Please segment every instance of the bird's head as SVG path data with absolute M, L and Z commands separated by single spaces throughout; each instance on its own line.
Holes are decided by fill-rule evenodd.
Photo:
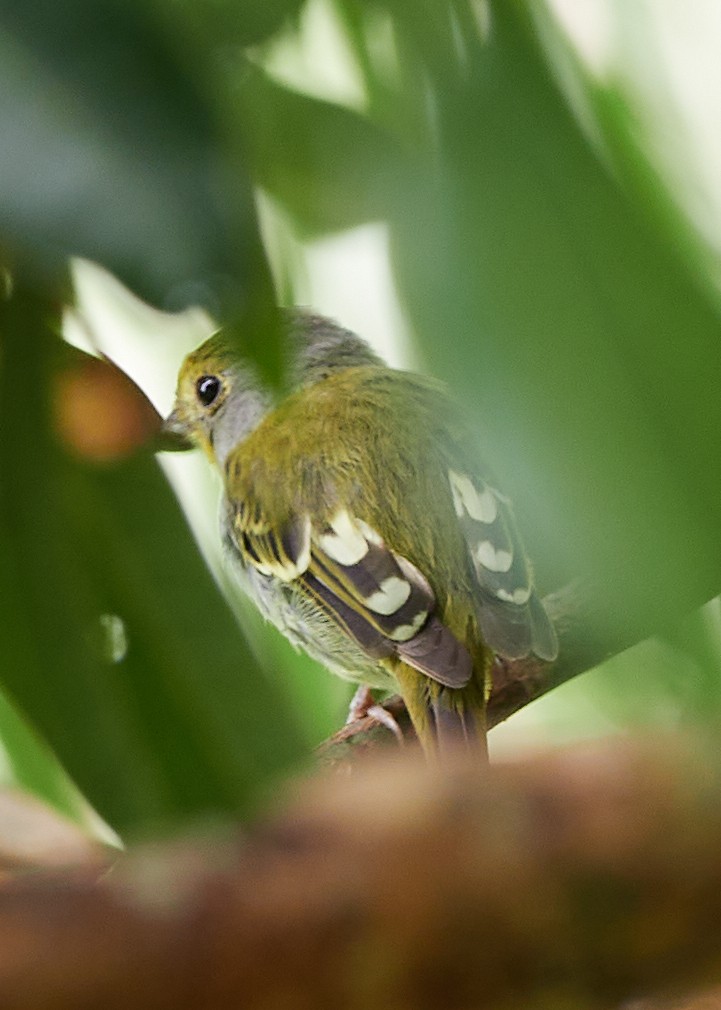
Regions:
M 180 370 L 174 407 L 164 426 L 161 448 L 168 450 L 200 447 L 219 468 L 223 467 L 228 453 L 254 430 L 273 405 L 272 393 L 263 386 L 253 365 L 237 357 L 229 348 L 220 333 L 207 340 L 186 358 Z M 325 318 L 300 309 L 285 309 L 281 313 L 288 383 L 293 390 L 317 383 L 339 371 L 358 366 L 381 365 L 381 361 L 362 339 Z
M 271 397 L 263 388 L 255 371 L 249 363 L 240 361 L 231 353 L 221 334 L 217 334 L 207 340 L 184 360 L 179 373 L 174 408 L 164 424 L 165 449 L 200 447 L 218 467 L 222 467 L 230 450 L 253 430 L 270 408 Z

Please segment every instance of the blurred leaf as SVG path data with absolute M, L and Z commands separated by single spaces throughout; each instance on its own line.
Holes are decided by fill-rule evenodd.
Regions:
M 327 231 L 376 216 L 390 217 L 398 284 L 434 371 L 449 378 L 478 416 L 481 449 L 513 496 L 543 585 L 549 588 L 582 572 L 600 582 L 608 608 L 600 623 L 619 626 L 645 615 L 665 619 L 697 606 L 719 590 L 720 488 L 714 448 L 721 430 L 719 320 L 712 298 L 684 260 L 682 235 L 675 249 L 668 234 L 637 200 L 642 188 L 625 192 L 590 147 L 545 65 L 521 3 L 501 0 L 492 6 L 491 29 L 463 3 L 432 4 L 433 16 L 423 20 L 406 0 L 360 4 L 352 0 L 337 0 L 371 97 L 372 119 L 297 95 L 256 74 L 247 80 L 241 108 L 257 178 L 292 214 L 301 231 Z M 375 49 L 380 15 L 396 50 L 399 91 L 388 85 L 387 68 Z M 409 132 L 399 125 L 393 142 L 383 140 L 402 115 L 427 127 Z
M 236 581 L 229 578 L 227 568 L 220 573 L 227 596 L 238 615 L 243 631 L 255 653 L 264 658 L 264 666 L 273 671 L 293 707 L 295 717 L 308 749 L 315 748 L 339 729 L 346 718 L 350 701 L 356 686 L 334 675 L 318 662 L 296 648 L 272 625 L 262 618 L 257 608 L 240 589 Z
M 673 678 L 670 683 L 660 685 L 669 693 L 674 692 L 684 700 L 684 715 L 691 715 L 696 722 L 712 721 L 717 725 L 721 711 L 721 601 L 717 598 L 701 609 L 683 617 L 674 624 L 669 624 L 661 641 L 680 658 Z M 693 668 L 694 676 L 684 676 L 683 663 Z
M 45 276 L 62 271 L 69 254 L 97 260 L 157 305 L 175 308 L 200 301 L 228 324 L 228 333 L 248 332 L 246 352 L 258 358 L 261 371 L 275 382 L 280 370 L 272 287 L 259 237 L 251 184 L 236 153 L 220 144 L 222 91 L 218 78 L 199 80 L 198 65 L 213 64 L 213 51 L 180 49 L 180 20 L 172 33 L 153 9 L 135 2 L 75 0 L 60 5 L 44 0 L 21 6 L 0 0 L 0 130 L 4 139 L 0 155 L 0 233 L 3 245 Z
M 85 812 L 77 791 L 48 747 L 37 735 L 6 697 L 0 691 L 0 740 L 10 766 L 11 774 L 7 782 L 15 784 L 41 798 L 58 810 L 76 820 L 81 821 Z
M 45 304 L 22 291 L 1 307 L 2 363 L 0 374 L 0 454 L 6 479 L 0 485 L 0 635 L 3 656 L 2 677 L 8 692 L 45 736 L 85 795 L 114 828 L 131 834 L 209 814 L 243 811 L 265 783 L 303 752 L 285 704 L 258 667 L 189 536 L 172 495 L 153 460 L 140 458 L 106 469 L 84 467 L 66 458 L 54 444 L 47 427 L 46 382 L 52 351 Z
M 518 11 L 528 31 L 535 35 L 565 97 L 577 114 L 586 133 L 632 197 L 640 212 L 653 222 L 678 251 L 700 285 L 706 284 L 707 295 L 718 304 L 717 251 L 709 249 L 708 236 L 698 229 L 699 222 L 681 195 L 698 173 L 703 173 L 703 155 L 690 149 L 684 158 L 679 149 L 697 131 L 693 124 L 699 95 L 675 93 L 676 106 L 667 109 L 665 118 L 655 118 L 653 108 L 642 96 L 650 66 L 661 94 L 665 86 L 667 98 L 675 60 L 694 52 L 700 35 L 714 23 L 703 18 L 693 23 L 688 37 L 668 52 L 660 43 L 664 24 L 673 6 L 618 6 L 612 15 L 615 39 L 610 65 L 599 77 L 587 65 L 548 6 L 518 3 Z M 680 176 L 672 181 L 668 173 L 668 159 L 676 155 L 683 166 Z M 702 47 L 698 52 L 700 75 L 710 68 L 704 66 L 705 54 Z
M 159 0 L 160 6 L 164 7 L 170 20 L 184 19 L 191 36 L 201 31 L 210 42 L 224 48 L 246 46 L 259 43 L 280 29 L 288 19 L 298 14 L 304 0 L 245 0 L 242 4 L 229 0 Z
M 0 3 L 0 75 L 4 100 L 0 106 L 0 127 L 5 139 L 0 156 L 1 227 L 4 237 L 23 248 L 33 264 L 61 269 L 67 254 L 81 254 L 105 263 L 139 290 L 162 304 L 174 286 L 234 270 L 228 255 L 227 226 L 213 190 L 213 174 L 221 168 L 212 148 L 211 124 L 198 91 L 176 64 L 171 50 L 153 26 L 152 19 L 134 3 L 97 5 L 79 0 L 60 5 L 42 1 L 27 5 Z
M 393 137 L 354 111 L 295 92 L 273 81 L 259 69 L 252 68 L 238 91 L 238 109 L 255 180 L 291 212 L 301 231 L 311 235 L 348 228 L 369 220 L 386 217 L 393 205 L 395 191 L 402 184 L 404 160 L 399 144 Z
M 351 687 L 293 648 L 274 627 L 267 623 L 242 591 L 223 554 L 218 529 L 218 480 L 202 452 L 165 454 L 160 459 L 164 471 L 182 502 L 195 540 L 238 619 L 249 645 L 288 696 L 304 740 L 309 748 L 319 743 L 344 721 Z M 64 313 L 64 331 L 72 340 L 89 333 L 98 349 L 142 381 L 144 390 L 169 407 L 180 350 L 193 348 L 212 332 L 212 322 L 194 312 L 175 315 L 158 312 L 136 297 L 116 279 L 96 266 L 83 261 L 73 264 L 76 305 L 71 313 Z M 68 368 L 56 375 L 56 433 L 82 457 L 99 449 L 113 458 L 143 433 L 147 445 L 159 418 L 148 406 L 144 393 L 114 367 L 67 348 Z
M 674 614 L 699 604 L 718 591 L 721 544 L 721 494 L 716 457 L 721 421 L 720 319 L 681 259 L 610 176 L 589 147 L 539 57 L 537 46 L 514 15 L 512 2 L 493 4 L 492 30 L 486 42 L 472 18 L 457 22 L 459 59 L 445 69 L 439 60 L 427 67 L 435 132 L 434 146 L 420 151 L 393 220 L 395 260 L 400 287 L 435 372 L 446 375 L 478 414 L 483 450 L 513 496 L 546 585 L 580 572 L 594 575 L 603 585 L 608 606 L 601 623 L 622 626 L 631 614 Z
M 698 722 L 699 715 L 716 727 L 719 715 L 718 692 L 714 703 L 709 705 L 710 669 L 698 663 L 690 652 L 675 648 L 667 641 L 653 638 L 639 644 L 606 662 L 600 667 L 579 679 L 566 699 L 568 722 L 571 726 L 576 722 L 575 735 L 584 735 L 583 720 L 574 720 L 574 701 L 584 692 L 587 707 L 593 707 L 622 729 L 676 729 L 685 723 Z M 699 703 L 704 694 L 706 698 L 705 713 Z

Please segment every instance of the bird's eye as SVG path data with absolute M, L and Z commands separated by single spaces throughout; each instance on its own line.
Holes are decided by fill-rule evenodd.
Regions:
M 197 380 L 196 385 L 196 390 L 198 398 L 205 407 L 210 406 L 216 399 L 221 389 L 221 382 L 218 377 L 211 375 L 204 375 Z

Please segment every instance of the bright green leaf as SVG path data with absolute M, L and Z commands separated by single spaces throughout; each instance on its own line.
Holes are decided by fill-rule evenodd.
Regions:
M 695 282 L 682 258 L 613 179 L 580 132 L 532 41 L 506 2 L 495 3 L 489 40 L 485 41 L 473 24 L 464 26 L 465 73 L 434 71 L 432 90 L 438 149 L 422 153 L 394 219 L 397 279 L 434 368 L 461 390 L 479 419 L 479 444 L 513 495 L 545 584 L 583 573 L 601 584 L 606 605 L 600 624 L 618 627 L 642 614 L 660 617 L 700 603 L 718 591 L 721 544 L 721 491 L 715 452 L 721 427 L 721 357 L 718 352 L 721 323 L 701 284 Z
M 283 698 L 258 665 L 197 552 L 166 483 L 152 458 L 138 458 L 105 469 L 73 463 L 56 446 L 47 427 L 47 385 L 53 338 L 46 332 L 46 305 L 21 292 L 2 306 L 2 366 L 0 373 L 0 457 L 6 478 L 0 486 L 0 639 L 3 686 L 49 743 L 90 802 L 119 832 L 136 833 L 209 815 L 243 811 L 269 780 L 303 753 L 300 737 Z
M 395 192 L 402 184 L 404 161 L 398 141 L 353 110 L 295 92 L 273 81 L 258 68 L 250 69 L 239 90 L 238 111 L 255 180 L 292 214 L 303 233 L 314 234 L 345 229 L 370 220 L 386 217 L 393 205 Z

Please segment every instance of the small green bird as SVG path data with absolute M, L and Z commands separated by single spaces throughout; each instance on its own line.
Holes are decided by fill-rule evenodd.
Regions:
M 485 750 L 485 705 L 494 653 L 512 659 L 532 653 L 548 662 L 557 656 L 557 636 L 537 594 L 508 500 L 481 476 L 473 440 L 439 382 L 388 367 L 362 339 L 321 316 L 296 309 L 283 311 L 291 394 L 277 403 L 249 363 L 235 359 L 219 335 L 211 338 L 186 358 L 179 375 L 176 403 L 164 429 L 203 448 L 223 479 L 222 537 L 238 578 L 263 615 L 293 642 L 340 676 L 373 688 L 400 691 L 417 734 L 427 752 L 434 753 L 461 742 Z

